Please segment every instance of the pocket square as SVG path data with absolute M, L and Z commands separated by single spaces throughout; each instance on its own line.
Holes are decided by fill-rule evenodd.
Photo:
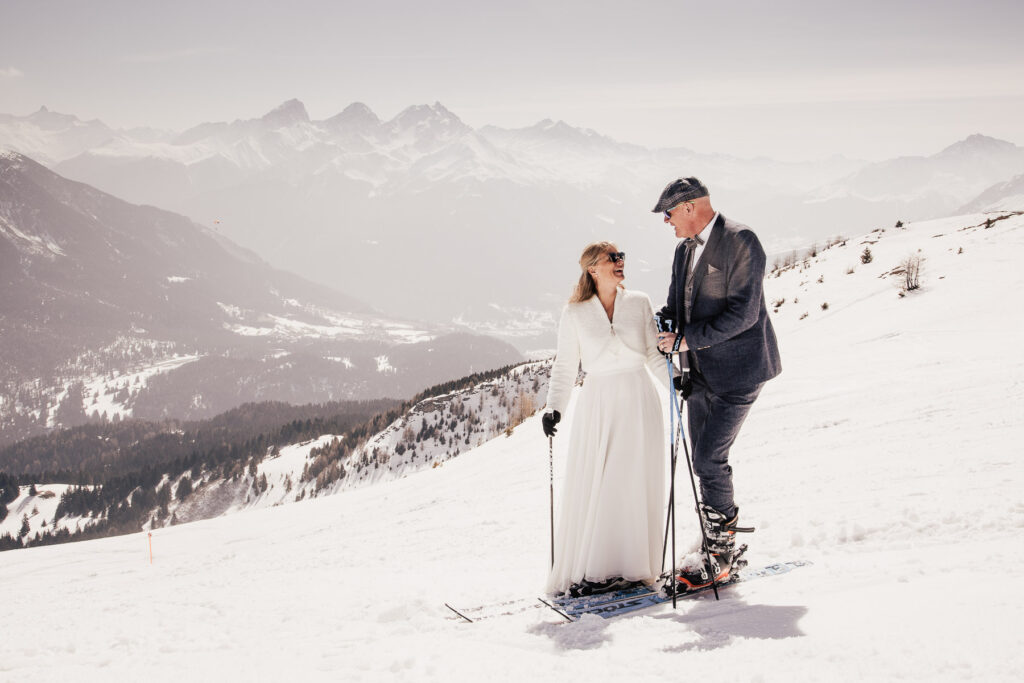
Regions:
M 708 264 L 708 273 L 711 274 L 721 272 L 720 269 L 716 268 L 712 265 Z

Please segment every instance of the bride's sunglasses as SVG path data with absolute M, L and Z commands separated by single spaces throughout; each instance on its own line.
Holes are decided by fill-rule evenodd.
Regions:
M 626 255 L 625 252 L 612 252 L 607 254 L 611 263 L 617 264 L 624 261 Z

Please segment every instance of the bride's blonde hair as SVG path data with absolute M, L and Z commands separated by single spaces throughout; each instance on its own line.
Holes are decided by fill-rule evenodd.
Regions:
M 570 298 L 569 303 L 578 303 L 591 299 L 597 292 L 597 288 L 593 278 L 589 272 L 589 268 L 598 264 L 610 249 L 618 250 L 613 243 L 606 241 L 599 241 L 590 244 L 585 247 L 579 261 L 582 271 L 581 275 Z M 624 289 L 620 283 L 619 287 Z

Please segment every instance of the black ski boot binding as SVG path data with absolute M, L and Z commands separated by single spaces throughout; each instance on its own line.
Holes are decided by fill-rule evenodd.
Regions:
M 585 579 L 578 583 L 573 584 L 569 589 L 569 596 L 575 598 L 627 589 L 637 586 L 640 582 L 627 580 L 621 577 L 614 577 L 607 580 L 598 582 L 592 581 Z

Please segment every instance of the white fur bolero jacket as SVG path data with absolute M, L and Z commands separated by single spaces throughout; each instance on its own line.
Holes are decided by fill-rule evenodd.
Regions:
M 618 289 L 611 322 L 597 296 L 582 302 L 567 304 L 563 309 L 559 325 L 557 354 L 552 370 L 545 410 L 556 410 L 564 415 L 580 364 L 585 372 L 600 370 L 602 354 L 616 340 L 635 353 L 634 359 L 637 365 L 645 364 L 660 382 L 668 386 L 668 371 L 665 358 L 657 348 L 657 330 L 649 297 L 643 292 Z

